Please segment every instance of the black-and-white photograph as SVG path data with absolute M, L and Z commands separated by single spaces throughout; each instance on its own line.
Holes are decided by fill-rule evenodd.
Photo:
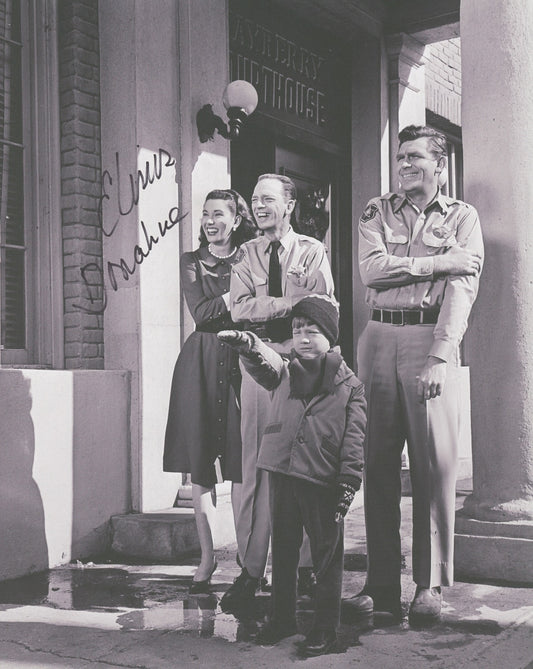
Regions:
M 533 104 L 533 0 L 0 0 L 0 665 L 1 669 L 184 668 L 533 669 Z

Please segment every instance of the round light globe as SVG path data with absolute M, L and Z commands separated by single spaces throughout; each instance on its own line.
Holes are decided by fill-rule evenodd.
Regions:
M 243 80 L 235 80 L 227 85 L 222 98 L 223 103 L 226 109 L 235 108 L 243 109 L 246 115 L 250 115 L 256 109 L 258 102 L 258 95 L 254 86 L 248 82 Z

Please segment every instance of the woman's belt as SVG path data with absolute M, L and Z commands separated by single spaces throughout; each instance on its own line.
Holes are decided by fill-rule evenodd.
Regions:
M 243 326 L 239 323 L 235 323 L 229 318 L 219 318 L 196 325 L 195 331 L 205 333 L 210 333 L 215 334 L 223 330 L 241 330 Z

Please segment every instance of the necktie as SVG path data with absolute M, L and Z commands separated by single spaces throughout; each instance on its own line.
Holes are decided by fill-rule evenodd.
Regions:
M 269 277 L 268 282 L 268 292 L 270 296 L 277 297 L 282 297 L 282 292 L 281 269 L 279 258 L 278 250 L 281 244 L 281 241 L 272 241 L 270 245 Z M 284 318 L 277 318 L 266 323 L 266 335 L 274 342 L 281 342 L 290 337 L 289 324 L 288 319 Z
M 270 296 L 278 297 L 282 297 L 281 268 L 279 258 L 278 250 L 281 244 L 281 241 L 272 241 L 270 245 L 269 278 L 268 289 Z

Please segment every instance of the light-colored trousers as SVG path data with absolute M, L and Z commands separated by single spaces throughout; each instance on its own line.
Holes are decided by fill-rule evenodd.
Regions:
M 258 384 L 247 372 L 241 362 L 242 383 L 241 388 L 241 426 L 242 448 L 242 484 L 241 501 L 236 530 L 239 556 L 242 564 L 253 578 L 263 576 L 267 562 L 270 538 L 270 513 L 268 472 L 256 467 L 261 438 L 269 418 L 271 403 L 271 393 Z M 309 538 L 305 534 L 300 555 L 300 566 L 312 566 Z
M 447 365 L 447 375 L 442 395 L 421 403 L 417 396 L 417 379 L 426 361 L 433 339 L 434 325 L 412 325 L 397 326 L 370 321 L 360 339 L 358 347 L 358 375 L 364 384 L 368 405 L 367 431 L 365 445 L 365 508 L 368 561 L 367 582 L 369 586 L 400 586 L 401 560 L 400 520 L 401 480 L 401 453 L 407 439 L 413 502 L 413 536 L 412 555 L 413 579 L 421 588 L 451 585 L 453 581 L 453 555 L 455 508 L 455 492 L 458 452 L 459 400 L 457 366 L 459 362 L 457 354 Z

